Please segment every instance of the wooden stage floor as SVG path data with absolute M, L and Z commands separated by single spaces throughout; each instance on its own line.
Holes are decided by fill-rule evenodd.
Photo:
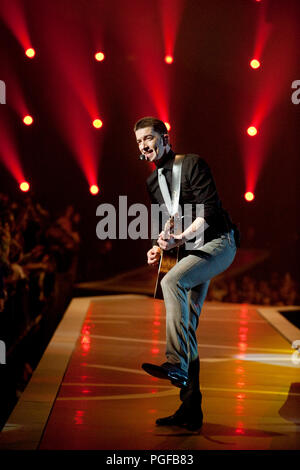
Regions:
M 159 364 L 165 361 L 165 314 L 163 302 L 143 295 L 112 295 L 100 297 L 77 298 L 73 299 L 32 377 L 0 435 L 0 449 L 97 450 L 123 450 L 127 449 L 180 450 L 243 450 L 296 450 L 300 450 L 300 364 L 288 340 L 268 321 L 257 306 L 205 302 L 199 324 L 198 335 L 201 366 L 200 377 L 203 400 L 204 422 L 201 431 L 195 433 L 179 427 L 157 427 L 154 420 L 173 413 L 179 405 L 179 390 L 166 381 L 149 377 L 141 368 L 141 362 L 154 362 Z

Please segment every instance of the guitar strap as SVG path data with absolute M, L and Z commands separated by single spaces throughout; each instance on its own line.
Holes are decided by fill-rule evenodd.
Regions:
M 172 173 L 172 179 L 171 192 L 172 198 L 170 195 L 165 176 L 163 173 L 163 168 L 158 168 L 158 181 L 161 192 L 166 206 L 169 213 L 170 217 L 174 216 L 178 212 L 180 192 L 181 177 L 182 163 L 185 156 L 180 154 L 175 156 L 175 160 L 173 164 Z

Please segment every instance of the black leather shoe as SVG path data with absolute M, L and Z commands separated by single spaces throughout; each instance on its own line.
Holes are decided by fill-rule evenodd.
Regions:
M 202 410 L 200 410 L 200 413 L 194 414 L 191 416 L 179 413 L 178 412 L 180 409 L 172 415 L 167 417 L 161 418 L 156 419 L 156 426 L 178 426 L 183 427 L 191 431 L 199 430 L 202 426 L 203 422 L 203 417 Z
M 158 378 L 170 380 L 173 385 L 180 388 L 185 388 L 188 384 L 188 375 L 181 369 L 175 365 L 167 362 L 159 366 L 153 364 L 147 363 L 142 363 L 142 367 L 144 371 L 153 376 Z

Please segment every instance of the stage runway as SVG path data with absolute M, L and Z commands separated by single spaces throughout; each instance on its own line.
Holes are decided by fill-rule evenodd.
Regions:
M 97 450 L 151 449 L 196 450 L 200 449 L 221 450 L 300 449 L 300 365 L 289 340 L 270 323 L 258 306 L 205 302 L 198 329 L 201 389 L 203 396 L 204 423 L 200 432 L 193 432 L 177 427 L 157 427 L 154 420 L 173 413 L 179 405 L 179 390 L 166 381 L 150 377 L 141 368 L 142 362 L 153 362 L 159 364 L 165 361 L 165 314 L 163 302 L 144 295 L 111 295 L 99 297 L 74 298 L 68 308 L 28 385 L 2 431 L 0 441 L 0 449 Z

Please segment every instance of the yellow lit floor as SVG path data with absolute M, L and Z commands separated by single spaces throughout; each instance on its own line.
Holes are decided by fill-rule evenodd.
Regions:
M 31 380 L 1 434 L 0 448 L 11 449 L 168 449 L 189 450 L 206 449 L 217 450 L 300 449 L 300 361 L 291 348 L 291 344 L 259 314 L 255 306 L 206 302 L 199 323 L 198 334 L 201 369 L 200 375 L 203 398 L 204 423 L 200 432 L 194 433 L 179 427 L 155 427 L 155 419 L 173 413 L 179 405 L 179 390 L 163 380 L 152 378 L 141 369 L 141 362 L 153 362 L 159 364 L 165 361 L 165 315 L 163 302 L 141 295 L 115 295 L 73 300 Z

